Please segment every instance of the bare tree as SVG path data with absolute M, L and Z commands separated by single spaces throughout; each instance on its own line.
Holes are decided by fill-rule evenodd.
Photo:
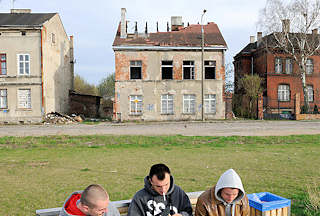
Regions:
M 307 62 L 309 57 L 315 55 L 319 54 L 320 49 L 319 36 L 317 29 L 320 23 L 320 0 L 294 0 L 290 1 L 286 0 L 267 0 L 266 6 L 260 13 L 259 25 L 267 36 L 264 38 L 263 42 L 267 49 L 275 51 L 281 51 L 291 56 L 297 64 L 299 68 L 298 76 L 300 76 L 301 80 L 304 98 L 304 104 L 308 111 L 309 110 L 308 95 L 306 83 Z
M 225 91 L 228 92 L 234 92 L 234 68 L 232 63 L 227 63 L 225 69 Z

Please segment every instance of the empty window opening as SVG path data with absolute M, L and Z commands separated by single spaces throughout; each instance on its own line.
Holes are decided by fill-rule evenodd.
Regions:
M 173 61 L 162 61 L 161 67 L 162 75 L 162 79 L 173 79 Z
M 142 61 L 130 61 L 130 79 L 142 79 Z
M 205 69 L 204 67 L 205 73 L 205 79 L 216 79 L 216 61 L 204 61 L 204 65 Z

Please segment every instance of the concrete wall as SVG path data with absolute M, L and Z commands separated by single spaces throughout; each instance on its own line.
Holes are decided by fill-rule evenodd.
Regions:
M 45 113 L 53 112 L 68 113 L 69 109 L 69 90 L 72 90 L 73 75 L 73 71 L 71 69 L 71 64 L 70 41 L 65 31 L 59 16 L 56 15 L 44 24 L 42 38 L 43 36 L 43 70 L 44 92 L 44 108 Z
M 14 30 L 6 29 L 8 30 L 1 29 L 0 45 L 1 49 L 0 53 L 5 53 L 7 58 L 7 75 L 0 75 L 0 89 L 7 89 L 8 109 L 0 109 L 0 122 L 16 122 L 20 121 L 33 122 L 41 121 L 41 75 L 40 71 L 41 67 L 40 58 L 40 30 L 26 30 L 26 35 L 22 36 L 21 30 Z M 18 75 L 17 54 L 30 54 L 30 76 L 24 76 Z M 31 109 L 22 109 L 18 108 L 18 89 L 31 89 Z
M 119 114 L 115 118 L 123 120 L 153 120 L 157 121 L 174 120 L 201 120 L 201 51 L 120 51 L 115 51 L 116 72 L 115 97 L 114 113 Z M 225 119 L 224 86 L 225 75 L 224 62 L 224 52 L 220 50 L 218 51 L 205 51 L 204 60 L 212 60 L 216 61 L 216 79 L 212 80 L 204 80 L 204 94 L 216 94 L 216 114 L 205 115 L 205 119 Z M 142 95 L 143 99 L 143 114 L 139 116 L 134 116 L 130 115 L 130 95 Z M 174 102 L 174 115 L 161 114 L 161 94 L 172 94 Z M 193 114 L 183 114 L 183 94 L 196 94 L 196 112 Z M 142 60 L 142 80 L 130 80 L 130 60 Z M 161 80 L 161 60 L 173 60 L 173 80 Z M 182 67 L 183 61 L 194 61 L 195 69 L 195 80 L 183 80 L 183 71 Z

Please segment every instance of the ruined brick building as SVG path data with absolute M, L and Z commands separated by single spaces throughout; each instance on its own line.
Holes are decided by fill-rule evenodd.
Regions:
M 185 26 L 182 22 L 182 17 L 171 17 L 171 30 L 168 25 L 166 32 L 159 32 L 149 33 L 146 25 L 145 33 L 138 33 L 136 25 L 134 33 L 127 33 L 126 9 L 122 8 L 121 13 L 121 21 L 119 25 L 113 45 L 113 49 L 115 53 L 115 80 L 114 119 L 121 120 L 153 120 L 157 121 L 178 120 L 193 120 L 208 119 L 225 119 L 225 100 L 224 96 L 225 74 L 225 61 L 224 57 L 227 45 L 216 23 L 210 22 L 204 25 L 204 56 L 202 61 L 201 25 L 197 24 Z M 202 109 L 202 100 L 205 106 Z M 203 67 L 203 78 L 201 72 Z
M 271 45 L 267 50 L 265 44 L 270 44 L 274 42 L 272 34 L 262 37 L 262 33 L 258 31 L 256 42 L 254 36 L 250 36 L 250 43 L 237 54 L 234 58 L 235 80 L 235 97 L 238 97 L 241 93 L 238 88 L 238 81 L 246 74 L 258 74 L 263 80 L 262 84 L 263 92 L 263 110 L 265 118 L 272 116 L 279 115 L 288 118 L 294 117 L 295 112 L 301 112 L 295 107 L 301 107 L 303 104 L 303 90 L 301 80 L 299 73 L 299 68 L 298 64 L 294 62 L 293 57 L 278 49 L 270 49 Z M 318 53 L 307 60 L 306 75 L 306 81 L 308 93 L 308 99 L 311 111 L 315 105 L 320 106 L 320 57 Z M 314 36 L 319 37 L 318 31 L 316 28 L 309 37 Z

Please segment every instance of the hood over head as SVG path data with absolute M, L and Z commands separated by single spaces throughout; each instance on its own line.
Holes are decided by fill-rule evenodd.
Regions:
M 221 175 L 215 187 L 215 197 L 220 201 L 224 203 L 226 203 L 225 202 L 221 196 L 221 190 L 224 188 L 235 188 L 239 189 L 239 193 L 238 195 L 232 203 L 235 203 L 240 200 L 244 197 L 245 193 L 240 177 L 233 169 L 229 169 Z
M 147 175 L 144 179 L 144 186 L 147 192 L 151 194 L 153 196 L 163 196 L 159 194 L 154 190 L 153 189 L 149 179 L 151 178 L 148 176 Z M 173 192 L 174 188 L 174 179 L 172 175 L 170 175 L 170 186 L 167 193 L 165 194 L 168 195 L 169 195 Z

